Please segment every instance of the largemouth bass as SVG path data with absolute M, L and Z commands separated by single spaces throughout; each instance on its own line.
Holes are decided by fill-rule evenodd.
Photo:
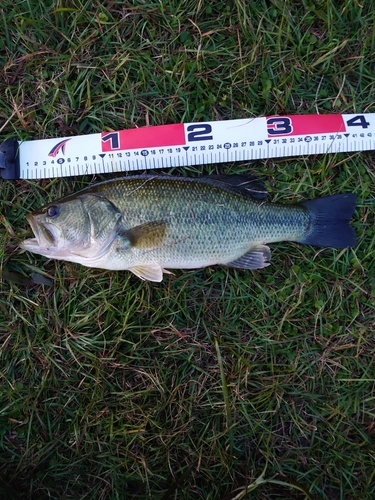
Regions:
M 228 176 L 223 175 L 195 178 L 155 175 L 137 175 L 109 180 L 94 185 L 47 205 L 27 216 L 35 237 L 20 244 L 23 249 L 51 258 L 79 263 L 89 267 L 117 270 L 129 270 L 142 279 L 159 282 L 168 269 L 194 269 L 219 264 L 245 269 L 260 269 L 270 265 L 271 253 L 268 243 L 290 241 L 326 247 L 343 248 L 355 245 L 355 231 L 349 224 L 356 205 L 356 197 L 354 193 L 342 194 L 306 201 L 297 205 L 274 204 L 266 201 L 267 192 L 262 182 L 250 175 Z

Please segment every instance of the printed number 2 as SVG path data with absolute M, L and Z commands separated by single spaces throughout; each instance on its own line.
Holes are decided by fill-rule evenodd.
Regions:
M 284 135 L 292 133 L 293 129 L 291 119 L 288 117 L 272 117 L 267 119 L 267 130 L 269 135 Z
M 365 116 L 363 115 L 358 115 L 348 120 L 347 121 L 347 125 L 350 126 L 359 126 L 365 129 L 369 127 L 367 126 L 370 126 L 370 123 L 366 121 Z
M 102 136 L 102 142 L 106 142 L 110 141 L 110 150 L 119 149 L 120 145 L 119 144 L 119 132 L 112 132 Z
M 212 140 L 213 136 L 207 134 L 211 134 L 212 130 L 212 128 L 210 124 L 192 124 L 194 125 L 189 125 L 187 128 L 188 133 L 187 137 L 189 142 L 207 140 Z

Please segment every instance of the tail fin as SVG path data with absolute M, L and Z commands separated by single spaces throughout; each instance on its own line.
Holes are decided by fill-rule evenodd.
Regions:
M 349 223 L 356 207 L 356 195 L 353 193 L 341 194 L 310 200 L 302 203 L 309 211 L 311 219 L 311 226 L 308 236 L 298 242 L 323 247 L 344 248 L 354 246 L 356 242 L 356 237 L 354 229 Z

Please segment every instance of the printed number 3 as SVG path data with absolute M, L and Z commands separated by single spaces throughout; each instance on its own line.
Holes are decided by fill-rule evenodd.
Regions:
M 267 124 L 268 134 L 273 135 L 281 135 L 289 134 L 293 132 L 293 128 L 292 126 L 291 119 L 287 117 L 272 117 L 267 119 Z

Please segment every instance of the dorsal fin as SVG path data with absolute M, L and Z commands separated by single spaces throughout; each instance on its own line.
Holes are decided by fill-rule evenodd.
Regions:
M 196 179 L 201 180 L 228 190 L 232 192 L 240 193 L 245 196 L 257 200 L 263 200 L 268 196 L 268 192 L 263 181 L 251 174 L 225 175 L 209 175 Z

